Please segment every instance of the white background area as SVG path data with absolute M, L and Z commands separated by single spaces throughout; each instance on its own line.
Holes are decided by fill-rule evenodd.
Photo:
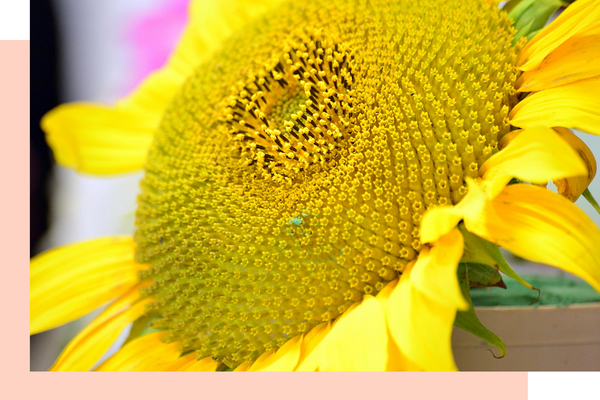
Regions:
M 0 40 L 30 40 L 30 26 L 29 22 L 30 8 L 29 0 L 0 0 Z
M 597 400 L 600 396 L 599 392 L 600 372 L 530 372 L 528 375 L 528 400 Z

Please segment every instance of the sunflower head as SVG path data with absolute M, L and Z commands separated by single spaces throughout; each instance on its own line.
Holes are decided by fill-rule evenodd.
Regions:
M 172 101 L 150 148 L 137 214 L 137 260 L 152 265 L 140 278 L 154 282 L 145 292 L 158 300 L 151 306 L 155 328 L 168 328 L 167 341 L 182 341 L 185 350 L 196 350 L 200 356 L 212 356 L 232 367 L 254 358 L 321 323 L 335 318 L 368 294 L 374 295 L 399 275 L 420 250 L 419 227 L 423 213 L 432 206 L 456 204 L 466 193 L 465 177 L 477 177 L 480 166 L 498 150 L 498 139 L 509 131 L 508 111 L 515 102 L 516 54 L 510 20 L 497 9 L 478 1 L 450 1 L 439 4 L 428 1 L 373 2 L 369 5 L 344 1 L 288 3 L 248 26 L 227 41 L 221 50 L 190 77 Z

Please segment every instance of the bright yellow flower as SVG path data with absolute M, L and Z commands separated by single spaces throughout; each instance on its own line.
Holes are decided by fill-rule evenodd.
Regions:
M 534 23 L 521 23 L 518 32 L 496 2 L 482 0 L 314 1 L 297 2 L 228 0 L 210 3 L 192 2 L 190 24 L 167 66 L 148 78 L 134 94 L 112 107 L 89 104 L 66 104 L 53 110 L 41 121 L 58 162 L 83 173 L 106 175 L 145 169 L 138 204 L 135 237 L 103 238 L 49 251 L 31 261 L 31 334 L 50 329 L 79 317 L 116 298 L 61 354 L 52 370 L 90 370 L 128 324 L 134 323 L 127 343 L 98 370 L 455 370 L 450 341 L 453 325 L 474 316 L 468 292 L 468 269 L 489 265 L 519 279 L 500 257 L 496 244 L 520 256 L 561 268 L 585 279 L 600 292 L 600 230 L 572 202 L 584 192 L 596 171 L 594 156 L 566 126 L 600 135 L 599 2 L 578 0 L 539 33 L 530 32 Z M 556 181 L 560 195 L 541 187 L 549 180 Z M 473 332 L 502 348 L 482 327 Z

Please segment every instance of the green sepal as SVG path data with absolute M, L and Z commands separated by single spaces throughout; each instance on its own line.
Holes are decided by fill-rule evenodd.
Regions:
M 531 32 L 526 36 L 528 41 L 529 41 L 538 34 L 541 30 L 542 29 Z
M 514 37 L 513 44 L 523 37 L 527 37 L 529 40 L 544 27 L 551 15 L 560 8 L 568 5 L 568 1 L 558 0 L 511 0 L 504 5 L 503 10 L 508 13 L 508 17 L 512 20 L 517 32 Z
M 133 340 L 151 333 L 157 332 L 163 329 L 156 329 L 151 327 L 151 322 L 156 317 L 150 316 L 143 316 L 134 321 L 131 328 L 128 336 L 123 345 L 128 343 Z
M 507 263 L 499 250 L 498 246 L 468 231 L 462 222 L 458 227 L 463 235 L 464 241 L 464 252 L 461 262 L 466 263 L 484 264 L 496 269 L 530 289 L 540 291 L 531 285 L 518 275 Z
M 468 268 L 466 264 L 460 263 L 457 271 L 461 289 L 463 296 L 469 305 L 469 309 L 466 311 L 458 311 L 454 323 L 455 326 L 468 332 L 480 338 L 489 344 L 499 349 L 501 353 L 499 357 L 493 356 L 497 358 L 501 358 L 505 356 L 506 352 L 506 347 L 501 338 L 500 338 L 481 324 L 475 312 L 470 295 L 470 289 L 468 272 Z
M 487 265 L 474 263 L 466 263 L 467 267 L 469 270 L 468 278 L 469 278 L 470 287 L 500 287 L 506 290 L 506 286 L 498 269 Z
M 586 188 L 583 193 L 583 197 L 594 207 L 596 211 L 600 214 L 600 207 L 598 203 L 592 195 L 588 188 Z

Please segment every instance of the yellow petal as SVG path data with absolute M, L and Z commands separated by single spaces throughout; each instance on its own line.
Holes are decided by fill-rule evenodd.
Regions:
M 597 168 L 596 161 L 593 154 L 584 142 L 568 129 L 560 127 L 551 128 L 574 149 L 586 167 L 587 174 L 560 179 L 553 179 L 556 185 L 560 194 L 574 202 L 583 192 L 589 185 L 595 176 Z M 509 145 L 523 130 L 515 130 L 503 136 L 499 141 L 498 146 L 501 151 Z
M 249 370 L 249 368 L 254 364 L 251 362 L 247 362 L 240 364 L 236 369 L 235 367 L 234 372 L 245 372 Z
M 419 371 L 423 369 L 413 362 L 403 354 L 393 337 L 388 324 L 388 363 L 386 367 L 386 371 Z M 390 299 L 392 294 L 398 283 L 398 280 L 394 280 L 386 285 L 377 295 L 376 298 L 381 304 L 387 319 L 390 314 Z
M 595 134 L 600 134 L 600 94 L 600 77 L 594 77 L 554 88 L 533 93 L 517 104 L 510 112 L 510 123 L 514 126 L 528 129 L 537 126 L 553 127 L 560 126 L 579 130 Z
M 46 139 L 53 152 L 56 162 L 62 166 L 75 169 L 79 172 L 98 175 L 123 173 L 142 169 L 146 158 L 147 151 L 151 143 L 155 126 L 150 119 L 123 110 L 83 103 L 71 103 L 57 107 L 45 115 L 41 122 L 42 129 L 46 132 Z
M 532 92 L 559 86 L 600 75 L 600 35 L 593 35 L 581 37 L 577 36 L 570 39 L 564 43 L 547 56 L 536 69 L 523 73 L 517 81 L 516 86 L 519 92 Z
M 268 350 L 261 354 L 248 369 L 248 371 L 252 371 L 252 366 L 257 365 L 261 365 L 262 363 L 273 355 L 275 354 L 276 350 L 274 349 L 270 350 Z
M 465 214 L 464 222 L 467 229 L 471 232 L 510 251 L 520 257 L 536 262 L 547 264 L 567 271 L 584 279 L 600 292 L 600 230 L 582 210 L 563 197 L 548 190 L 529 185 L 517 184 L 506 187 L 493 201 L 486 201 L 483 192 L 479 191 L 479 198 L 485 205 L 482 212 Z M 473 184 L 468 191 L 477 192 L 477 186 Z
M 154 134 L 171 99 L 181 87 L 184 81 L 230 36 L 250 20 L 260 15 L 280 0 L 263 0 L 243 1 L 239 0 L 197 1 L 191 3 L 190 22 L 183 33 L 182 38 L 165 67 L 150 75 L 136 91 L 113 106 L 88 103 L 73 103 L 60 106 L 49 112 L 42 120 L 42 128 L 47 134 L 47 140 L 59 164 L 85 173 L 102 175 L 124 173 L 142 169 Z
M 468 188 L 468 192 L 460 202 L 454 206 L 449 206 L 437 207 L 430 209 L 424 214 L 421 224 L 421 243 L 432 243 L 452 231 L 465 216 L 466 214 L 473 215 L 478 215 L 485 212 L 486 202 L 488 201 L 488 197 L 483 191 L 478 182 L 468 177 L 466 179 Z
M 412 281 L 412 274 L 418 263 L 407 266 L 389 300 L 388 324 L 392 336 L 402 353 L 422 369 L 432 371 L 456 370 L 451 348 L 451 335 L 456 312 L 456 308 L 441 303 L 433 300 L 418 289 Z
M 577 153 L 564 138 L 553 129 L 540 127 L 534 127 L 520 132 L 507 146 L 487 160 L 480 168 L 480 175 L 487 185 L 486 190 L 490 198 L 495 197 L 513 177 L 533 183 L 544 184 L 551 180 L 577 176 L 588 176 L 588 169 Z
M 250 371 L 293 371 L 298 363 L 300 357 L 303 339 L 302 335 L 298 335 L 287 342 L 273 354 L 263 360 L 255 362 L 249 370 Z
M 164 371 L 175 370 L 179 368 L 178 361 L 180 357 L 179 343 L 172 343 L 166 344 L 160 340 L 167 334 L 164 330 L 160 332 L 156 332 L 137 338 L 126 344 L 116 353 L 98 367 L 96 371 Z
M 464 208 L 468 208 L 471 212 L 480 212 L 483 205 L 477 198 L 477 192 L 469 190 L 466 195 L 459 203 L 454 206 L 441 206 L 429 209 L 426 212 L 423 216 L 421 224 L 420 237 L 421 243 L 432 243 L 436 241 L 453 230 L 463 218 L 465 213 Z M 472 179 L 468 177 L 466 179 L 469 189 L 472 184 L 477 185 L 477 183 Z
M 431 243 L 453 230 L 463 218 L 463 214 L 460 206 L 468 195 L 468 194 L 455 206 L 443 206 L 432 208 L 427 210 L 422 219 L 420 235 L 422 243 Z
M 578 176 L 555 180 L 554 181 L 559 193 L 572 201 L 576 201 L 589 185 L 594 178 L 597 170 L 597 166 L 595 158 L 593 154 L 586 144 L 573 133 L 569 130 L 565 128 L 553 128 L 577 153 L 586 166 L 587 174 Z
M 595 0 L 578 0 L 573 3 L 552 22 L 533 38 L 522 51 L 519 58 L 518 64 L 523 71 L 529 71 L 537 67 L 545 57 L 570 38 L 578 34 L 584 33 L 588 30 L 596 29 L 600 23 L 600 4 Z
M 398 284 L 399 279 L 397 279 L 391 282 L 390 282 L 376 295 L 376 299 L 380 302 L 386 316 L 389 314 L 389 310 L 390 300 L 393 293 Z M 409 265 L 412 269 L 412 265 L 417 261 L 412 261 Z
M 198 361 L 186 369 L 185 371 L 208 372 L 214 372 L 219 367 L 220 363 L 216 362 L 209 357 L 208 357 Z
M 209 372 L 214 372 L 219 367 L 220 363 L 213 360 L 211 356 L 197 360 L 193 353 L 181 358 L 182 359 L 188 359 L 188 362 L 180 366 L 177 370 L 182 371 Z
M 516 129 L 507 133 L 500 138 L 498 142 L 498 146 L 499 150 L 502 150 L 518 136 L 523 130 L 521 129 Z
M 125 294 L 110 305 L 70 341 L 52 367 L 50 371 L 89 371 L 106 352 L 115 341 L 127 325 L 143 315 L 145 305 L 153 300 L 147 299 L 139 301 L 139 289 L 147 284 L 138 284 Z
M 419 255 L 416 263 L 411 272 L 411 282 L 415 289 L 432 300 L 460 310 L 468 310 L 468 304 L 462 295 L 456 272 L 459 263 L 463 255 L 464 244 L 462 235 L 458 230 L 454 229 L 434 242 L 431 248 L 424 248 Z
M 197 363 L 202 360 L 197 360 L 196 356 L 194 352 L 192 352 L 178 358 L 178 362 L 176 364 L 176 368 L 174 368 L 174 370 L 179 371 L 185 371 L 193 365 Z
M 390 330 L 388 328 L 388 347 L 387 351 L 388 355 L 388 363 L 385 369 L 387 371 L 423 371 L 423 369 L 413 362 L 401 352 L 398 345 L 394 340 Z
M 33 258 L 30 269 L 30 333 L 33 334 L 57 327 L 85 315 L 116 297 L 120 296 L 137 283 L 137 271 L 144 267 L 134 261 L 134 242 L 130 236 L 102 238 L 78 243 L 51 250 Z
M 331 322 L 319 324 L 308 333 L 306 334 L 302 344 L 302 349 L 300 359 L 296 368 L 297 371 L 315 371 L 319 369 L 319 364 L 321 357 L 320 352 L 322 348 L 321 344 L 324 338 L 328 335 L 331 330 L 332 326 Z
M 145 299 L 134 304 L 130 307 L 111 316 L 101 323 L 95 325 L 93 328 L 87 327 L 76 336 L 66 347 L 50 370 L 53 371 L 89 371 L 107 351 L 127 326 L 138 318 L 144 315 L 144 307 L 153 300 Z
M 387 326 L 382 306 L 374 297 L 366 295 L 361 304 L 349 312 L 344 313 L 340 319 L 336 322 L 331 331 L 323 340 L 319 370 L 324 371 L 385 371 L 388 360 L 387 348 L 388 344 Z

